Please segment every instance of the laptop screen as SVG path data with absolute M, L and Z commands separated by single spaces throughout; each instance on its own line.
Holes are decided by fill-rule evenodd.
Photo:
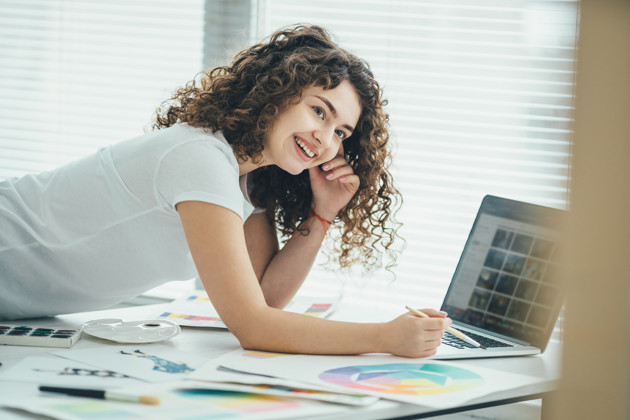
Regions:
M 541 349 L 545 348 L 555 324 L 562 302 L 561 292 L 556 276 L 558 265 L 558 231 L 564 211 L 493 196 L 485 196 L 481 205 L 441 308 L 454 320 L 527 342 Z

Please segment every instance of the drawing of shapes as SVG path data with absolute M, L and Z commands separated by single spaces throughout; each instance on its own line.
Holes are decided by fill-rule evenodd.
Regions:
M 143 381 L 118 372 L 100 368 L 87 364 L 59 357 L 41 356 L 28 356 L 11 366 L 0 370 L 0 380 L 10 380 L 41 383 L 52 383 L 56 385 L 94 387 L 111 387 L 129 386 L 143 383 Z
M 202 399 L 209 403 L 237 413 L 248 414 L 267 412 L 275 412 L 296 409 L 302 407 L 299 403 L 291 399 L 287 399 L 266 395 L 252 394 L 229 391 L 213 390 L 192 389 L 176 391 L 179 396 L 198 399 Z
M 259 351 L 249 351 L 242 353 L 242 356 L 254 358 L 263 359 L 273 358 L 281 356 L 286 356 L 289 354 L 283 353 L 278 353 Z
M 426 395 L 453 392 L 478 387 L 484 384 L 483 378 L 477 374 L 466 369 L 453 366 L 430 363 L 415 364 L 411 363 L 395 363 L 389 364 L 344 367 L 326 371 L 318 376 L 321 380 L 346 387 L 356 389 L 402 395 Z
M 201 296 L 191 295 L 193 296 L 190 296 L 185 300 L 190 301 L 210 301 L 209 297 Z
M 314 316 L 320 316 L 329 309 L 333 305 L 331 304 L 312 304 L 304 313 L 304 314 Z
M 62 413 L 68 416 L 73 416 L 73 418 L 90 420 L 95 419 L 136 419 L 143 418 L 143 416 L 127 411 L 116 408 L 106 403 L 98 401 L 88 401 L 83 402 L 64 404 L 53 404 L 46 406 L 46 409 L 58 413 Z
M 220 321 L 219 317 L 200 316 L 196 315 L 184 314 L 166 312 L 162 314 L 159 317 L 166 318 L 182 319 L 190 321 Z

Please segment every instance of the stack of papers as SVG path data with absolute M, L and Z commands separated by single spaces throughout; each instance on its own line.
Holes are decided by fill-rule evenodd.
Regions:
M 92 348 L 51 351 L 47 356 L 27 357 L 20 362 L 0 372 L 0 380 L 30 382 L 42 385 L 113 390 L 130 395 L 149 395 L 159 398 L 161 402 L 158 406 L 56 395 L 43 393 L 27 396 L 23 399 L 0 399 L 0 404 L 59 419 L 114 418 L 188 419 L 197 418 L 263 419 L 304 418 L 332 414 L 342 415 L 353 408 L 375 404 L 395 405 L 397 401 L 437 409 L 453 407 L 502 390 L 502 384 L 510 383 L 510 388 L 524 387 L 535 382 L 535 378 L 470 366 L 464 363 L 402 358 L 383 354 L 344 356 L 301 355 L 237 349 L 213 359 L 174 349 L 170 343 L 153 344 L 109 345 Z M 291 303 L 289 310 L 314 316 L 327 317 L 336 308 L 336 301 L 319 298 L 300 298 Z M 211 318 L 213 309 L 205 295 L 190 295 L 172 303 L 170 313 L 188 313 Z M 208 326 L 221 320 L 186 320 L 197 326 Z
M 155 406 L 133 403 L 75 397 L 61 397 L 57 394 L 41 394 L 21 399 L 2 400 L 0 395 L 0 405 L 65 420 L 102 418 L 133 419 L 142 418 L 161 419 L 221 418 L 262 420 L 267 419 L 300 418 L 343 412 L 348 409 L 341 399 L 335 404 L 320 401 L 333 401 L 334 394 L 295 390 L 284 387 L 264 387 L 232 384 L 218 385 L 189 380 L 191 374 L 208 363 L 208 359 L 189 353 L 179 351 L 163 344 L 129 346 L 113 345 L 91 349 L 52 351 L 50 356 L 26 358 L 21 362 L 1 372 L 0 380 L 31 382 L 41 385 L 105 389 L 128 395 L 150 395 L 160 399 L 160 405 Z M 321 394 L 321 398 L 313 398 L 316 394 Z
M 244 350 L 240 349 L 229 353 L 211 361 L 186 378 L 190 380 L 214 383 L 230 383 L 268 385 L 282 385 L 296 389 L 308 389 L 344 395 L 347 403 L 354 400 L 356 405 L 373 403 L 367 396 L 409 403 L 434 408 L 449 408 L 502 390 L 506 381 L 516 388 L 534 383 L 534 378 L 487 369 L 459 365 L 454 363 L 404 358 L 387 355 L 333 356 L 301 355 Z

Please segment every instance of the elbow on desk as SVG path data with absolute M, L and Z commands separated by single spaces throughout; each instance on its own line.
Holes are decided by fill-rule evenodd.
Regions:
M 272 351 L 277 350 L 272 344 L 274 339 L 269 335 L 264 333 L 254 331 L 249 329 L 242 331 L 232 332 L 237 339 L 241 347 L 246 350 Z
M 267 307 L 262 311 L 250 312 L 246 314 L 240 314 L 234 319 L 227 316 L 222 316 L 223 321 L 232 334 L 234 335 L 243 349 L 250 350 L 265 350 L 269 346 L 270 338 L 269 325 L 273 325 L 264 312 L 272 308 Z
M 290 350 L 295 337 L 289 332 L 291 328 L 284 324 L 288 321 L 285 317 L 286 313 L 283 310 L 267 306 L 262 310 L 243 319 L 233 320 L 234 322 L 226 324 L 232 333 L 237 339 L 241 347 L 246 350 L 275 351 L 281 352 Z

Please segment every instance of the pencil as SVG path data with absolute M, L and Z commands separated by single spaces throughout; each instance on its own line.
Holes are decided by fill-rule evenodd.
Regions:
M 60 387 L 44 386 L 40 386 L 38 390 L 45 392 L 61 393 L 72 396 L 118 401 L 135 402 L 152 405 L 156 405 L 160 404 L 159 398 L 154 396 L 138 396 L 118 393 L 109 391 L 89 389 Z
M 460 331 L 452 327 L 447 327 L 446 331 L 457 337 L 474 346 L 485 350 L 487 348 Z M 418 316 L 424 318 L 430 318 L 429 316 L 422 312 L 406 305 L 406 309 Z

